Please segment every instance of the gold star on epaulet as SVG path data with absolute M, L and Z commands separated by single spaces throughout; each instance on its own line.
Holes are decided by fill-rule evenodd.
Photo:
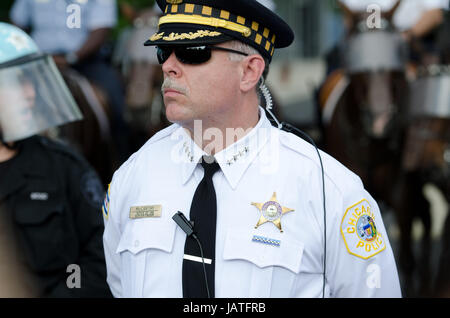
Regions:
M 252 202 L 251 204 L 256 207 L 261 211 L 261 216 L 258 222 L 255 227 L 255 229 L 261 225 L 268 222 L 272 222 L 281 232 L 283 232 L 281 224 L 281 217 L 285 214 L 294 210 L 289 208 L 283 207 L 278 203 L 276 196 L 276 192 L 274 192 L 270 200 L 264 203 L 256 203 Z

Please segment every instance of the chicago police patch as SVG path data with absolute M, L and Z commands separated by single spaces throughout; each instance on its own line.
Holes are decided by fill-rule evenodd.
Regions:
M 377 229 L 375 216 L 368 201 L 364 199 L 363 200 L 351 206 L 346 210 L 341 223 L 341 233 L 348 252 L 353 255 L 364 259 L 368 259 L 384 250 L 386 245 L 381 233 Z

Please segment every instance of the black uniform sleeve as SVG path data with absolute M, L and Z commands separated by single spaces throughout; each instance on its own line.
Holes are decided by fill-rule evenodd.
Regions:
M 106 269 L 102 238 L 104 227 L 101 211 L 101 207 L 104 196 L 104 189 L 97 175 L 87 163 L 82 159 L 73 160 L 74 158 L 65 165 L 67 171 L 68 181 L 66 190 L 70 205 L 74 224 L 78 238 L 79 248 L 78 259 L 68 270 L 66 274 L 65 279 L 61 280 L 48 296 L 63 297 L 112 297 L 106 281 Z M 76 275 L 81 278 L 77 281 Z

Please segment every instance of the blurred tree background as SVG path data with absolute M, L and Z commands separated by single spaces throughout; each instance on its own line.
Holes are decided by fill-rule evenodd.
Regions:
M 14 0 L 2 0 L 0 3 L 0 21 L 7 22 L 9 22 L 9 10 L 12 5 L 12 2 L 13 4 Z
M 297 36 L 294 45 L 282 52 L 280 56 L 284 58 L 288 57 L 307 57 L 311 58 L 318 57 L 335 44 L 336 40 L 340 38 L 342 31 L 337 0 L 274 0 L 277 7 L 277 13 L 280 15 L 290 24 Z M 154 6 L 155 0 L 116 0 L 118 8 L 118 23 L 111 36 L 111 42 L 113 42 L 124 28 L 131 26 L 131 21 L 128 21 L 121 13 L 120 6 L 124 4 L 130 5 L 137 10 Z M 15 0 L 0 0 L 0 20 L 9 22 L 9 9 Z
M 130 5 L 139 10 L 143 8 L 152 7 L 155 1 L 153 0 L 117 0 L 118 6 L 118 24 L 114 33 L 113 32 L 114 36 L 118 34 L 123 28 L 130 25 L 130 22 L 125 19 L 120 12 L 120 5 L 125 3 Z M 10 22 L 9 17 L 9 11 L 14 1 L 15 0 L 0 0 L 0 21 L 6 22 Z
M 127 3 L 131 5 L 136 8 L 144 8 L 148 7 L 153 6 L 153 5 L 155 1 L 153 0 L 119 0 L 117 1 L 119 5 L 123 3 Z
M 113 33 L 114 33 L 114 37 L 118 35 L 125 27 L 130 26 L 130 21 L 129 21 L 122 15 L 120 11 L 120 7 L 122 4 L 126 4 L 130 5 L 137 10 L 146 8 L 153 7 L 155 0 L 117 0 L 118 6 L 118 24 L 116 28 Z

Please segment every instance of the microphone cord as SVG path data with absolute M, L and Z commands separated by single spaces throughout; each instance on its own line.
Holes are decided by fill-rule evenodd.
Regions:
M 209 287 L 205 264 L 203 251 L 201 243 L 196 234 L 192 234 L 191 237 L 194 238 L 198 245 L 200 250 L 202 261 L 204 276 L 206 288 L 208 298 L 211 298 L 210 295 Z
M 174 214 L 172 218 L 181 229 L 186 233 L 187 237 L 191 237 L 196 241 L 200 251 L 202 261 L 204 277 L 206 287 L 207 295 L 208 298 L 211 298 L 207 276 L 205 263 L 203 250 L 202 245 L 198 237 L 195 233 L 193 223 L 187 220 L 187 219 L 182 212 L 178 211 L 178 212 Z
M 326 276 L 326 255 L 327 251 L 326 236 L 326 207 L 325 186 L 324 169 L 321 155 L 317 146 L 314 141 L 310 136 L 299 129 L 290 124 L 283 122 L 281 124 L 271 110 L 273 109 L 273 100 L 270 94 L 269 90 L 265 84 L 264 78 L 262 78 L 259 85 L 260 91 L 265 100 L 265 110 L 269 113 L 273 120 L 268 119 L 274 125 L 273 121 L 274 121 L 278 129 L 290 132 L 294 131 L 298 133 L 304 139 L 305 139 L 314 146 L 316 151 L 319 158 L 321 170 L 322 184 L 323 205 L 324 219 L 324 242 L 323 271 L 323 279 L 322 294 L 322 298 L 325 298 Z
M 322 294 L 322 298 L 325 298 L 326 276 L 326 260 L 327 248 L 326 233 L 327 229 L 326 224 L 326 201 L 325 186 L 324 169 L 321 155 L 317 146 L 314 141 L 310 136 L 299 129 L 290 124 L 283 122 L 281 126 L 283 130 L 290 132 L 293 130 L 299 134 L 310 143 L 314 146 L 316 151 L 319 158 L 320 165 L 321 169 L 322 185 L 323 205 L 324 219 L 323 218 L 324 226 L 324 242 L 323 247 L 324 245 L 323 268 L 323 279 Z

